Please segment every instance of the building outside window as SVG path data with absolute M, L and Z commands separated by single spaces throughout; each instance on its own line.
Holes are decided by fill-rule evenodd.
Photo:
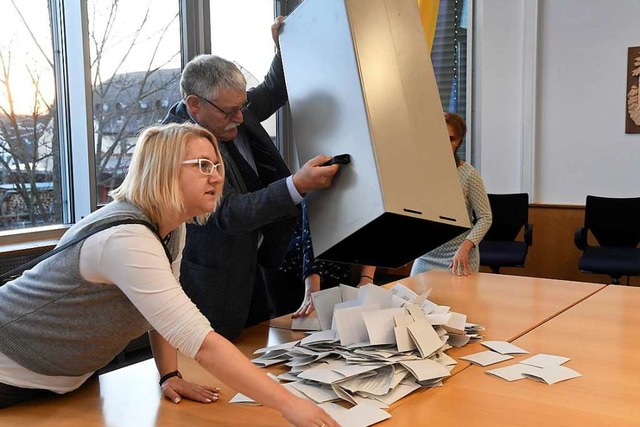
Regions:
M 0 31 L 0 230 L 28 227 L 45 224 L 55 224 L 61 222 L 60 171 L 58 133 L 56 114 L 53 54 L 49 8 L 46 0 L 34 0 L 27 2 L 0 0 Z
M 142 129 L 161 122 L 170 106 L 180 99 L 179 85 L 180 75 L 180 43 L 179 2 L 175 0 L 147 0 L 139 1 L 89 0 L 87 4 L 88 17 L 93 104 L 93 118 L 96 171 L 96 194 L 98 206 L 109 201 L 108 192 L 118 186 L 126 175 L 137 137 Z

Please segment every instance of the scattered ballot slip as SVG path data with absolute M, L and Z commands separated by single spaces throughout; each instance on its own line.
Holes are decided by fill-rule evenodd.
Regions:
M 529 365 L 515 364 L 508 366 L 485 371 L 487 374 L 501 378 L 510 382 L 527 378 L 523 373 L 530 367 Z
M 349 409 L 347 409 L 335 404 L 326 404 L 319 405 L 342 427 L 365 427 L 373 425 L 392 417 L 389 413 L 372 405 L 366 404 L 359 404 Z
M 543 354 L 538 354 L 536 355 L 521 361 L 519 363 L 536 367 L 542 368 L 555 366 L 559 366 L 565 363 L 571 359 L 569 358 L 555 355 Z
M 528 354 L 529 352 L 511 343 L 504 341 L 483 341 L 481 344 L 490 349 L 501 354 Z
M 476 353 L 469 355 L 460 357 L 460 359 L 469 361 L 474 364 L 482 366 L 486 366 L 508 360 L 513 359 L 513 356 L 507 355 L 503 355 L 499 353 L 491 351 L 486 351 L 482 352 Z
M 580 373 L 570 368 L 562 366 L 550 366 L 542 368 L 537 368 L 533 366 L 530 366 L 521 373 L 526 377 L 535 380 L 543 382 L 550 385 L 559 382 L 582 376 Z

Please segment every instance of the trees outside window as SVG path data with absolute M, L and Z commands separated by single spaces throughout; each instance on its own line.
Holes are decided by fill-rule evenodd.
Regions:
M 179 3 L 174 0 L 135 1 L 101 0 L 88 0 L 89 34 L 93 100 L 93 112 L 96 155 L 96 180 L 98 205 L 109 202 L 108 192 L 120 184 L 126 173 L 137 136 L 141 130 L 150 125 L 160 123 L 171 105 L 179 100 L 180 52 Z
M 97 202 L 101 204 L 108 202 L 108 192 L 120 184 L 127 169 L 137 135 L 144 127 L 161 121 L 170 105 L 179 100 L 180 51 L 179 1 L 174 0 L 136 1 L 106 0 L 88 0 L 87 5 L 92 92 Z M 0 230 L 60 223 L 68 189 L 62 189 L 60 149 L 68 144 L 88 141 L 61 141 L 57 107 L 60 94 L 56 93 L 53 51 L 52 16 L 48 0 L 0 0 L 0 92 Z
M 14 0 L 0 0 L 0 31 L 0 229 L 14 228 L 60 222 L 61 203 L 59 183 L 59 149 L 55 102 L 53 54 L 48 4 L 46 0 L 35 0 L 28 2 L 18 2 Z

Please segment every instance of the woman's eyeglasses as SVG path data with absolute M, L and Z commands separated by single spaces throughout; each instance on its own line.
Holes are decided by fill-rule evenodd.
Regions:
M 214 171 L 218 171 L 218 169 L 221 165 L 221 163 L 214 163 L 210 160 L 205 158 L 200 158 L 196 159 L 186 160 L 181 163 L 183 164 L 197 164 L 200 172 L 205 175 L 212 175 Z

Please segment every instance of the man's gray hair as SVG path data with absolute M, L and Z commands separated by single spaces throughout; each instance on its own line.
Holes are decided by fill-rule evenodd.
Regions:
M 185 100 L 188 95 L 194 95 L 206 97 L 209 99 L 215 99 L 218 95 L 220 89 L 238 91 L 246 91 L 246 81 L 240 69 L 232 62 L 218 56 L 208 54 L 204 54 L 196 57 L 187 63 L 181 75 L 180 87 L 182 99 Z

